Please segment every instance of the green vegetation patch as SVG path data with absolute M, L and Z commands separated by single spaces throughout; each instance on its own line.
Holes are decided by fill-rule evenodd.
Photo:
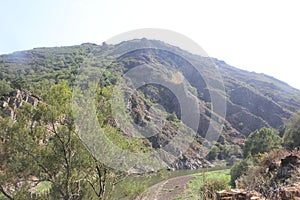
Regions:
M 186 199 L 202 199 L 213 198 L 216 192 L 222 190 L 226 189 L 230 189 L 230 169 L 224 169 L 226 170 L 222 170 L 207 172 L 199 173 L 191 175 L 194 179 L 188 182 L 188 189 L 178 196 L 177 200 Z

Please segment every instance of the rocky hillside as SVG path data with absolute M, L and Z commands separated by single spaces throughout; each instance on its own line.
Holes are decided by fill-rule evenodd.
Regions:
M 291 117 L 300 107 L 300 91 L 270 76 L 244 71 L 233 67 L 220 60 L 195 55 L 176 47 L 167 44 L 160 41 L 143 39 L 126 41 L 116 45 L 103 44 L 99 45 L 88 43 L 69 47 L 39 48 L 0 56 L 0 69 L 2 101 L 3 114 L 13 116 L 14 105 L 19 103 L 8 95 L 13 89 L 20 88 L 21 81 L 22 87 L 42 96 L 44 87 L 39 83 L 50 84 L 58 83 L 62 80 L 67 80 L 71 86 L 76 84 L 78 76 L 82 75 L 82 67 L 88 63 L 91 69 L 104 70 L 99 81 L 101 86 L 115 85 L 120 77 L 124 76 L 140 66 L 151 66 L 157 69 L 164 70 L 163 75 L 172 77 L 166 83 L 172 88 L 187 88 L 188 93 L 197 98 L 199 109 L 189 111 L 187 107 L 182 108 L 182 104 L 170 88 L 159 84 L 148 84 L 138 89 L 140 93 L 143 93 L 142 97 L 134 96 L 129 105 L 130 115 L 138 126 L 145 126 L 161 119 L 152 114 L 163 112 L 162 116 L 169 116 L 163 129 L 155 135 L 148 138 L 154 149 L 164 146 L 171 140 L 171 136 L 178 134 L 178 123 L 183 122 L 187 127 L 192 120 L 181 118 L 186 113 L 199 113 L 199 125 L 197 131 L 197 136 L 187 152 L 179 156 L 181 158 L 172 167 L 179 169 L 189 168 L 193 169 L 210 165 L 208 161 L 199 155 L 201 144 L 205 141 L 206 133 L 211 127 L 213 131 L 219 131 L 215 125 L 210 127 L 211 120 L 223 124 L 217 146 L 219 150 L 216 158 L 225 159 L 229 162 L 242 155 L 240 150 L 246 137 L 252 132 L 263 127 L 270 127 L 279 131 L 284 128 L 285 121 Z M 224 100 L 226 108 L 225 116 L 215 111 L 217 105 L 212 105 L 214 96 L 218 96 L 218 99 Z M 32 94 L 15 90 L 18 94 L 12 94 L 17 99 L 25 99 L 30 102 Z M 147 82 L 150 73 L 152 77 L 161 73 L 153 71 L 138 75 L 141 82 Z M 221 79 L 214 71 L 218 70 L 223 79 L 224 92 Z M 209 83 L 221 86 L 212 89 Z M 36 96 L 33 101 L 40 100 Z M 161 105 L 158 108 L 152 105 Z M 8 109 L 8 104 L 13 105 Z M 173 112 L 176 116 L 171 117 Z
M 296 199 L 300 198 L 300 181 L 299 183 L 300 175 L 299 169 L 300 163 L 300 154 L 299 150 L 295 150 L 291 152 L 281 149 L 272 152 L 268 154 L 257 164 L 249 169 L 247 173 L 239 178 L 237 182 L 237 187 L 242 188 L 249 190 L 254 190 L 260 193 L 267 199 L 276 199 L 280 200 L 291 199 Z

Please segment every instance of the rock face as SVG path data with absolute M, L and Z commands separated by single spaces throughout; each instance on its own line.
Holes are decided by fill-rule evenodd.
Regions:
M 16 115 L 17 109 L 26 103 L 28 103 L 34 106 L 36 106 L 40 101 L 41 103 L 42 99 L 36 95 L 26 90 L 15 90 L 8 95 L 10 96 L 2 97 L 2 100 L 0 100 L 0 104 L 2 112 L 2 116 L 5 117 L 9 117 L 13 120 L 16 120 Z
M 251 132 L 264 126 L 272 127 L 276 129 L 284 124 L 284 120 L 289 118 L 291 114 L 300 108 L 299 91 L 278 80 L 266 75 L 240 70 L 229 65 L 224 62 L 219 60 L 190 55 L 186 52 L 158 41 L 128 41 L 117 45 L 118 49 L 130 48 L 134 45 L 139 49 L 123 55 L 119 58 L 118 62 L 124 64 L 125 68 L 129 70 L 141 64 L 159 64 L 170 67 L 176 70 L 180 70 L 184 76 L 194 88 L 198 91 L 199 97 L 202 101 L 209 102 L 210 96 L 206 86 L 205 80 L 201 76 L 197 76 L 197 72 L 194 67 L 179 56 L 187 57 L 194 61 L 201 64 L 202 75 L 209 79 L 220 81 L 212 74 L 210 74 L 211 62 L 220 68 L 218 68 L 223 79 L 225 85 L 227 101 L 227 116 L 228 120 L 233 126 L 236 129 L 247 136 Z M 153 48 L 163 49 L 167 49 L 171 52 L 175 52 L 175 55 L 164 51 Z M 149 45 L 148 49 L 142 49 L 137 46 Z M 243 126 L 239 125 L 243 122 Z M 242 115 L 246 117 L 241 118 Z
M 211 121 L 224 121 L 224 127 L 218 141 L 222 145 L 237 145 L 242 147 L 245 140 L 250 133 L 258 129 L 265 127 L 272 128 L 278 130 L 283 126 L 286 120 L 290 118 L 295 111 L 300 108 L 300 91 L 297 90 L 271 77 L 261 74 L 251 73 L 234 68 L 219 60 L 213 59 L 214 63 L 218 66 L 224 82 L 226 93 L 225 95 L 220 91 L 214 91 L 220 96 L 226 100 L 226 118 L 220 118 L 217 114 L 212 112 L 211 106 L 211 97 L 204 78 L 199 75 L 192 64 L 183 59 L 181 56 L 200 63 L 203 74 L 207 79 L 211 79 L 218 83 L 220 80 L 211 72 L 212 65 L 209 59 L 198 56 L 190 55 L 183 51 L 170 48 L 175 54 L 160 49 L 152 48 L 151 43 L 153 41 L 148 41 L 150 48 L 138 48 L 118 57 L 117 61 L 124 69 L 124 74 L 138 66 L 147 65 L 164 66 L 169 70 L 165 70 L 166 74 L 171 74 L 179 71 L 185 79 L 189 82 L 190 86 L 189 91 L 196 91 L 200 107 L 200 115 L 198 131 L 199 137 L 205 138 L 208 129 Z M 179 119 L 182 112 L 180 104 L 171 92 L 161 86 L 155 84 L 140 88 L 144 95 L 153 103 L 157 103 L 163 106 L 167 113 L 175 113 Z M 208 166 L 209 164 L 204 162 L 202 158 L 196 157 L 200 149 L 194 148 L 190 148 L 188 153 L 180 156 L 180 159 L 171 166 L 177 169 L 194 169 L 198 167 Z M 154 148 L 159 148 L 167 144 L 170 139 L 169 135 L 176 135 L 176 131 L 169 126 L 155 136 L 151 137 L 150 140 Z M 121 49 L 132 48 L 136 43 L 140 44 L 139 41 L 129 41 L 117 45 L 117 49 Z M 142 111 L 137 115 L 135 119 L 138 124 L 144 125 L 145 119 L 146 113 Z M 218 157 L 229 160 L 235 158 L 225 155 L 225 150 L 221 150 Z M 216 127 L 211 127 L 216 132 L 218 131 Z M 197 141 L 200 146 L 202 141 Z M 158 44 L 153 44 L 154 48 Z M 141 75 L 140 79 L 145 79 Z
M 182 134 L 176 126 L 176 121 L 171 121 L 165 120 L 159 113 L 159 109 L 151 108 L 150 103 L 146 101 L 142 98 L 137 95 L 132 95 L 131 100 L 129 104 L 129 108 L 131 116 L 136 124 L 142 127 L 147 127 L 150 123 L 155 126 L 152 126 L 153 133 L 160 132 L 160 134 L 151 135 L 147 132 L 142 132 L 143 136 L 147 138 L 150 142 L 153 148 L 157 150 L 166 146 L 173 137 L 179 135 L 177 134 Z M 174 149 L 170 150 L 171 154 L 167 152 L 162 152 L 163 154 L 162 159 L 167 163 L 171 163 L 168 167 L 171 169 L 192 169 L 207 168 L 212 166 L 212 164 L 204 158 L 203 158 L 198 155 L 199 149 L 196 142 L 189 147 L 188 152 L 183 152 L 175 147 Z M 158 98 L 153 101 L 162 101 L 161 96 L 171 95 L 169 93 L 165 94 L 149 93 L 149 90 L 146 94 L 148 98 Z M 139 171 L 143 171 L 144 166 L 138 166 Z M 172 146 L 168 147 L 172 149 Z M 165 123 L 160 123 L 163 121 Z M 152 133 L 150 130 L 150 134 Z
M 164 44 L 157 41 L 147 41 L 149 48 L 135 50 L 119 57 L 117 62 L 125 68 L 125 72 L 135 67 L 143 64 L 168 66 L 172 69 L 180 71 L 184 77 L 198 93 L 198 97 L 205 107 L 208 111 L 201 116 L 201 125 L 199 130 L 199 134 L 205 134 L 209 122 L 210 114 L 209 109 L 210 95 L 205 80 L 200 76 L 192 65 L 179 56 L 183 55 L 200 64 L 203 71 L 202 75 L 217 82 L 219 81 L 210 70 L 212 66 L 211 61 L 217 66 L 223 78 L 226 92 L 226 97 L 227 112 L 225 121 L 228 122 L 230 129 L 225 132 L 233 132 L 237 135 L 246 137 L 252 132 L 263 127 L 270 127 L 278 130 L 300 107 L 300 91 L 291 87 L 284 83 L 266 75 L 249 72 L 237 69 L 229 65 L 222 61 L 215 59 L 204 58 L 200 56 L 195 56 L 187 54 L 187 52 L 169 47 L 170 51 L 176 52 L 176 54 L 172 54 L 162 50 L 156 49 L 150 47 L 166 49 L 166 46 L 162 47 Z M 174 100 L 171 96 L 166 94 L 161 101 L 162 94 L 161 90 L 156 93 L 146 88 L 142 90 L 160 103 L 168 102 L 164 106 L 168 112 L 174 112 L 180 115 L 180 108 Z M 132 46 L 141 44 L 146 41 L 128 41 L 117 45 L 117 49 L 133 48 Z
M 231 190 L 227 190 L 221 191 L 216 193 L 217 198 L 215 199 L 220 200 L 265 200 L 265 198 L 260 194 L 254 191 L 248 191 L 237 189 L 233 189 Z

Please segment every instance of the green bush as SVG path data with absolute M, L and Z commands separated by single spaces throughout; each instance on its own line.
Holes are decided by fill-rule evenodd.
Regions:
M 168 121 L 174 122 L 178 122 L 178 119 L 176 114 L 175 113 L 174 111 L 173 113 L 169 114 L 168 115 L 166 118 Z
M 0 80 L 0 95 L 6 95 L 13 91 L 14 90 L 10 87 L 10 83 L 9 83 L 4 80 Z
M 281 147 L 282 141 L 282 139 L 276 134 L 274 130 L 267 128 L 263 128 L 261 129 L 256 131 L 250 134 L 245 143 L 244 154 L 245 158 L 252 155 L 252 156 L 261 153 L 269 152 L 274 149 Z
M 229 189 L 228 183 L 228 179 L 224 177 L 220 177 L 220 178 L 207 179 L 205 182 L 199 189 L 202 199 L 204 199 L 203 197 L 211 199 L 212 198 L 213 198 L 216 193 L 217 192 L 225 189 Z
M 234 186 L 235 186 L 235 182 L 238 178 L 246 173 L 249 168 L 250 165 L 248 160 L 244 159 L 246 160 L 243 160 L 234 164 L 230 171 L 231 181 L 231 185 Z
M 214 198 L 217 191 L 220 191 L 226 189 L 230 189 L 229 182 L 230 184 L 230 178 L 227 173 L 220 173 L 216 172 L 216 173 L 213 172 L 208 174 L 204 173 L 203 176 L 203 180 L 202 184 L 200 184 L 199 190 L 201 199 L 210 199 Z
M 211 149 L 212 150 L 208 153 L 207 158 L 209 160 L 215 160 L 218 156 L 220 152 L 220 148 L 218 146 L 214 145 Z
M 209 172 L 204 172 L 192 175 L 194 178 L 193 180 L 189 181 L 188 186 L 188 192 L 191 199 L 214 199 L 215 195 L 216 192 L 222 190 L 226 189 L 230 189 L 230 176 L 229 171 L 227 168 L 226 170 L 222 170 Z
M 283 141 L 284 139 L 284 146 L 290 149 L 292 149 L 296 147 L 300 147 L 300 113 L 298 113 L 298 114 L 294 116 L 288 124 L 286 128 L 286 130 L 284 134 Z

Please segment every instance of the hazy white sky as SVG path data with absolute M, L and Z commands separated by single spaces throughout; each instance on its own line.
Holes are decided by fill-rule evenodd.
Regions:
M 100 43 L 118 34 L 138 28 L 161 28 L 176 31 L 188 37 L 196 42 L 211 56 L 223 60 L 233 66 L 251 71 L 260 72 L 273 76 L 290 84 L 300 89 L 300 75 L 298 71 L 300 64 L 299 52 L 300 42 L 300 1 L 296 0 L 277 1 L 265 0 L 180 0 L 67 0 L 0 0 L 0 54 L 37 47 L 74 45 L 86 42 Z

